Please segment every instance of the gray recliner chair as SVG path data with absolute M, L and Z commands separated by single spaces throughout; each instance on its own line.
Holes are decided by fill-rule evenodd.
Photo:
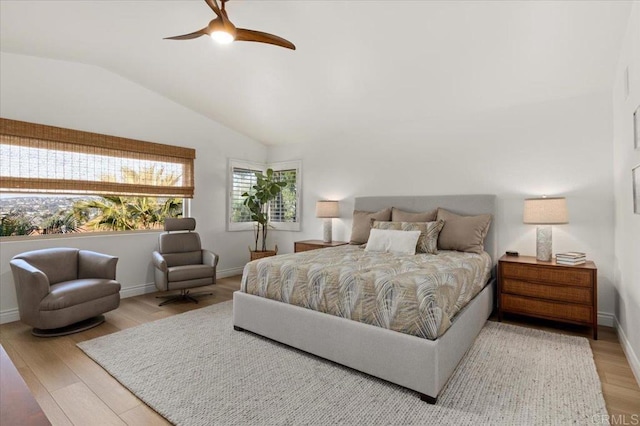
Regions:
M 180 294 L 168 296 L 158 296 L 158 298 L 169 298 L 159 306 L 177 301 L 184 300 L 198 303 L 194 296 L 213 293 L 202 293 L 198 294 L 190 293 L 188 289 L 214 284 L 216 280 L 216 268 L 219 258 L 217 254 L 201 248 L 200 236 L 194 232 L 196 223 L 194 218 L 180 218 L 178 219 L 165 219 L 164 232 L 159 237 L 159 250 L 152 253 L 152 259 L 155 270 L 155 284 L 158 290 L 163 291 L 180 290 Z
M 120 302 L 120 284 L 115 280 L 118 258 L 90 251 L 71 248 L 53 248 L 27 252 L 17 255 L 9 262 L 14 279 L 21 321 L 33 327 L 32 333 L 37 336 L 57 336 L 82 331 L 100 324 L 104 321 L 103 313 L 116 309 Z

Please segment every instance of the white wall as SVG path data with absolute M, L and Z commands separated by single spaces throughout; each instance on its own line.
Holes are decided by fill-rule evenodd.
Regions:
M 640 149 L 633 150 L 633 112 L 640 104 L 640 3 L 635 2 L 633 7 L 617 68 L 613 94 L 614 140 L 613 146 L 614 160 L 615 222 L 615 256 L 614 260 L 615 312 L 619 326 L 620 339 L 638 381 L 640 382 L 640 222 L 640 215 L 633 213 L 633 203 L 631 169 L 640 165 Z M 630 93 L 626 92 L 625 72 L 628 68 Z
M 228 157 L 264 162 L 266 158 L 265 146 L 104 69 L 80 64 L 12 54 L 2 53 L 0 57 L 0 116 L 7 118 L 155 142 L 196 148 L 195 175 L 196 194 L 191 204 L 191 215 L 197 219 L 197 228 L 204 246 L 220 254 L 219 276 L 240 273 L 248 257 L 247 247 L 251 241 L 251 232 L 225 232 L 227 163 Z M 123 286 L 123 295 L 140 294 L 153 282 L 150 255 L 157 245 L 157 233 L 135 233 L 126 235 L 92 236 L 0 242 L 0 322 L 17 320 L 17 306 L 9 262 L 12 256 L 23 251 L 56 246 L 69 246 L 95 250 L 119 256 L 118 277 Z
M 554 251 L 583 250 L 598 266 L 600 321 L 611 326 L 614 308 L 613 266 L 612 119 L 610 92 L 544 103 L 515 106 L 509 109 L 489 111 L 481 115 L 456 117 L 455 121 L 426 116 L 423 120 L 401 123 L 374 123 L 365 133 L 336 135 L 332 140 L 269 148 L 269 162 L 301 158 L 303 162 L 303 229 L 300 233 L 273 232 L 281 251 L 292 251 L 295 239 L 322 238 L 322 220 L 314 217 L 314 206 L 317 199 L 341 199 L 341 219 L 334 219 L 334 240 L 349 239 L 354 196 L 371 195 L 411 195 L 489 193 L 498 195 L 498 211 L 494 226 L 498 227 L 499 251 L 516 250 L 523 254 L 535 255 L 535 226 L 522 224 L 523 199 L 527 197 L 545 195 L 567 196 L 570 224 L 554 227 Z

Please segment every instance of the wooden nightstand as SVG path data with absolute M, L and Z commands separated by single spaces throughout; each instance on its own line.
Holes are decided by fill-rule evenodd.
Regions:
M 590 326 L 593 332 L 593 339 L 597 341 L 597 268 L 591 260 L 585 264 L 574 266 L 557 265 L 554 259 L 550 262 L 539 262 L 532 256 L 505 256 L 500 257 L 498 265 L 498 318 L 501 322 L 503 313 L 511 313 L 575 324 Z
M 294 242 L 294 252 L 301 252 L 318 249 L 330 247 L 334 247 L 348 244 L 348 242 L 340 241 L 333 241 L 328 243 L 321 240 L 306 240 L 302 241 L 298 241 Z

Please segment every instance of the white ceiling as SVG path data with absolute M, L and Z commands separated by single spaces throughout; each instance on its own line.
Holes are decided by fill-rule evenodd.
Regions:
M 161 38 L 186 33 L 204 27 L 214 16 L 203 0 L 173 1 L 24 1 L 0 1 L 0 50 L 101 66 L 268 145 L 327 140 L 332 136 L 376 123 L 397 123 L 444 118 L 509 106 L 574 96 L 611 89 L 616 60 L 631 8 L 631 2 L 619 1 L 514 2 L 482 1 L 308 1 L 231 0 L 226 10 L 236 26 L 273 33 L 295 42 L 297 51 L 256 43 L 237 42 L 227 46 L 215 45 L 205 37 L 187 41 L 168 41 Z

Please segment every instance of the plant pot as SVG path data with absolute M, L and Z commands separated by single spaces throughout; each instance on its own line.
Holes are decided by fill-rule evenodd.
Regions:
M 278 249 L 277 245 L 276 244 L 275 250 L 259 251 L 254 251 L 249 248 L 250 254 L 250 259 L 251 261 L 267 257 L 269 257 L 277 255 Z

